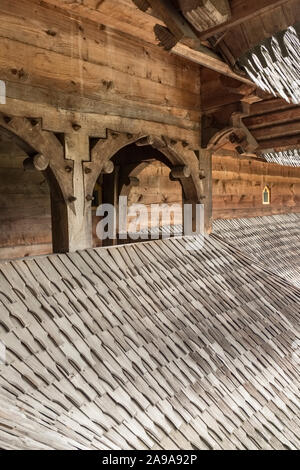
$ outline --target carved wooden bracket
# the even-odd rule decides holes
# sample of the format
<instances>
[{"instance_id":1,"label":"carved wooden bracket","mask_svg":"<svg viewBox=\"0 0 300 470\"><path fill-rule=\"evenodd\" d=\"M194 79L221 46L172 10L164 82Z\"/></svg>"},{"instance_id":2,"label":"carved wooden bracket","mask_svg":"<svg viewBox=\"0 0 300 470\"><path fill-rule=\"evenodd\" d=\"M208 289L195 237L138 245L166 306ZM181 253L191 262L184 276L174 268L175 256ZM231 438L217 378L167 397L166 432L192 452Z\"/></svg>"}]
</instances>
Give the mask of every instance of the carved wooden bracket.
<instances>
[{"instance_id":1,"label":"carved wooden bracket","mask_svg":"<svg viewBox=\"0 0 300 470\"><path fill-rule=\"evenodd\" d=\"M127 145L135 143L139 146L150 145L159 150L170 162L173 167L188 167L190 171L190 176L182 177L181 181L186 198L193 200L199 200L201 193L201 185L199 175L199 161L194 151L190 149L187 143L170 139L164 136L147 136L139 134L119 133L111 130L107 130L106 138L101 138L93 148L91 154L91 162L83 162L84 170L84 175L85 195L92 194L97 180L104 167L117 152Z\"/></svg>"},{"instance_id":2,"label":"carved wooden bracket","mask_svg":"<svg viewBox=\"0 0 300 470\"><path fill-rule=\"evenodd\" d=\"M52 132L43 129L42 120L29 118L8 116L0 113L0 126L3 130L16 138L19 145L28 155L32 163L32 167L40 171L44 171L49 167L58 183L65 200L68 200L69 195L73 193L73 180L72 176L73 162L65 159L63 146ZM69 172L65 171L67 166L72 170ZM27 161L26 165L30 164Z\"/></svg>"}]
</instances>

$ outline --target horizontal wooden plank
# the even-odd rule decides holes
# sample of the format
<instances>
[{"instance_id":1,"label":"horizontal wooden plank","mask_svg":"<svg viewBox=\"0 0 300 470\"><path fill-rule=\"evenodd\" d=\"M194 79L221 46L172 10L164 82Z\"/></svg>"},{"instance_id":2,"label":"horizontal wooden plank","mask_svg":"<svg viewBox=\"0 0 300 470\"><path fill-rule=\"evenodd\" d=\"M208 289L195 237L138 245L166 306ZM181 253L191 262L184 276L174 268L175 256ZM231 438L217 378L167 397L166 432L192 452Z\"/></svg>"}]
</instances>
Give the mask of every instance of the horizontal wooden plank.
<instances>
[{"instance_id":1,"label":"horizontal wooden plank","mask_svg":"<svg viewBox=\"0 0 300 470\"><path fill-rule=\"evenodd\" d=\"M249 113L251 116L264 114L280 110L286 110L290 108L294 108L296 106L286 102L284 99L276 98L271 98L273 99L263 100L263 101L251 104Z\"/></svg>"},{"instance_id":2,"label":"horizontal wooden plank","mask_svg":"<svg viewBox=\"0 0 300 470\"><path fill-rule=\"evenodd\" d=\"M38 87L20 83L6 81L7 101L11 106L1 105L2 112L15 113L21 116L25 114L30 117L38 117L45 116L45 120L49 121L48 117L65 111L65 114L69 116L69 121L68 132L70 129L70 120L73 119L71 113L77 111L77 119L81 119L82 127L90 131L90 135L98 135L96 131L102 127L112 125L109 123L118 117L124 119L124 125L127 120L130 124L129 127L140 127L143 121L149 121L149 127L155 127L159 129L160 123L164 125L165 132L170 128L180 128L196 132L199 128L200 116L200 111L194 112L179 108L167 108L168 113L162 114L160 106L130 103L126 106L122 105L117 102L105 102L72 94L56 91L54 94L53 91L46 88ZM64 123L61 122L61 130L64 131ZM191 117L199 119L190 121ZM22 106L24 111L21 112Z\"/></svg>"},{"instance_id":3,"label":"horizontal wooden plank","mask_svg":"<svg viewBox=\"0 0 300 470\"><path fill-rule=\"evenodd\" d=\"M36 256L48 254L52 254L52 243L44 243L40 244L28 245L23 245L8 247L0 247L0 260L8 260L27 257L32 256Z\"/></svg>"},{"instance_id":4,"label":"horizontal wooden plank","mask_svg":"<svg viewBox=\"0 0 300 470\"><path fill-rule=\"evenodd\" d=\"M251 86L254 86L253 82L246 77L236 74L238 73L233 72L229 65L222 61L215 58L200 50L194 50L183 44L179 43L172 49L172 53L178 55L198 64L209 68L226 76L234 78L238 80Z\"/></svg>"},{"instance_id":5,"label":"horizontal wooden plank","mask_svg":"<svg viewBox=\"0 0 300 470\"><path fill-rule=\"evenodd\" d=\"M300 121L296 121L294 122L290 122L257 129L252 130L253 135L259 142L266 140L272 139L278 137L284 137L296 135L300 136Z\"/></svg>"},{"instance_id":6,"label":"horizontal wooden plank","mask_svg":"<svg viewBox=\"0 0 300 470\"><path fill-rule=\"evenodd\" d=\"M28 170L26 171L22 168L3 168L2 166L1 157L0 160L0 194L4 194L4 195L12 193L15 194L27 194L36 193L41 195L49 195L49 187L45 178L43 174L35 170L30 171Z\"/></svg>"},{"instance_id":7,"label":"horizontal wooden plank","mask_svg":"<svg viewBox=\"0 0 300 470\"><path fill-rule=\"evenodd\" d=\"M76 2L70 3L70 0L44 0L43 3L61 10L65 10L66 14L78 17L87 18L98 24L107 26L140 39L146 42L152 43L156 43L153 27L157 23L163 24L160 20L150 15L143 13L135 6L131 0L118 0L99 2L99 0L86 0L80 3ZM40 3L39 0L32 0L36 3Z\"/></svg>"},{"instance_id":8,"label":"horizontal wooden plank","mask_svg":"<svg viewBox=\"0 0 300 470\"><path fill-rule=\"evenodd\" d=\"M300 137L299 132L298 134L291 136L287 136L279 137L271 139L261 140L259 143L259 148L258 150L266 152L268 150L272 150L276 151L287 150L292 149L293 150L300 147Z\"/></svg>"},{"instance_id":9,"label":"horizontal wooden plank","mask_svg":"<svg viewBox=\"0 0 300 470\"><path fill-rule=\"evenodd\" d=\"M49 217L50 211L50 195L43 195L37 194L32 191L31 196L20 193L10 194L0 194L0 207L1 211L0 218L3 223L4 218L5 219L9 220L27 218L25 217L38 218Z\"/></svg>"},{"instance_id":10,"label":"horizontal wooden plank","mask_svg":"<svg viewBox=\"0 0 300 470\"><path fill-rule=\"evenodd\" d=\"M213 214L214 218L230 218L260 216L276 214L294 211L300 213L300 168L288 167L259 161L241 160L236 157L221 157L213 155ZM271 204L268 206L263 206L262 201L262 190L267 183L271 189Z\"/></svg>"},{"instance_id":11,"label":"horizontal wooden plank","mask_svg":"<svg viewBox=\"0 0 300 470\"><path fill-rule=\"evenodd\" d=\"M2 112L18 116L24 116L42 118L44 128L56 132L71 132L75 113L76 119L91 137L104 137L107 129L135 134L154 135L162 135L179 140L186 141L196 149L200 146L199 132L200 114L198 123L189 127L180 126L176 120L169 124L163 118L157 110L152 114L146 114L145 107L131 108L122 108L112 104L107 109L103 103L74 95L68 95L64 93L57 93L53 94L50 90L7 82L7 104L1 106ZM181 122L188 123L183 117ZM184 114L188 111L181 110Z\"/></svg>"},{"instance_id":12,"label":"horizontal wooden plank","mask_svg":"<svg viewBox=\"0 0 300 470\"><path fill-rule=\"evenodd\" d=\"M198 90L192 86L189 90L183 91L172 87L136 77L131 77L130 82L126 73L114 72L108 67L89 63L79 59L68 58L52 51L42 51L37 47L17 43L18 47L14 41L4 38L0 38L1 55L0 60L0 75L2 79L7 79L14 82L19 82L47 88L54 88L69 93L77 93L97 100L110 101L116 100L125 106L130 102L145 103L161 106L162 112L168 107L176 107L194 110L200 107L200 95Z\"/></svg>"},{"instance_id":13,"label":"horizontal wooden plank","mask_svg":"<svg viewBox=\"0 0 300 470\"><path fill-rule=\"evenodd\" d=\"M288 109L262 115L256 116L252 116L248 117L243 120L244 124L250 129L256 129L276 124L281 123L285 123L293 121L300 119L300 107L298 106L296 107L292 107Z\"/></svg>"},{"instance_id":14,"label":"horizontal wooden plank","mask_svg":"<svg viewBox=\"0 0 300 470\"><path fill-rule=\"evenodd\" d=\"M254 217L263 216L270 216L280 214L286 214L288 209L288 213L299 213L299 205L295 206L292 204L288 205L284 201L283 204L279 207L274 208L269 206L262 206L259 212L256 207L247 207L242 209L229 207L231 208L225 209L227 208L214 209L214 220L223 219L237 219Z\"/></svg>"},{"instance_id":15,"label":"horizontal wooden plank","mask_svg":"<svg viewBox=\"0 0 300 470\"><path fill-rule=\"evenodd\" d=\"M146 78L152 81L185 90L190 84L190 73L195 75L193 80L195 87L200 87L199 70L197 66L178 57L169 54L163 50L154 46L142 44L132 38L125 37L112 30L99 28L98 24L87 21L74 21L57 11L49 13L49 9L38 4L33 7L33 15L27 15L32 8L32 1L25 0L21 3L17 0L3 0L0 5L0 36L34 46L38 44L39 48L59 53L65 56L84 60L91 63L107 66L112 69L112 73L118 71L135 77Z\"/></svg>"}]
</instances>

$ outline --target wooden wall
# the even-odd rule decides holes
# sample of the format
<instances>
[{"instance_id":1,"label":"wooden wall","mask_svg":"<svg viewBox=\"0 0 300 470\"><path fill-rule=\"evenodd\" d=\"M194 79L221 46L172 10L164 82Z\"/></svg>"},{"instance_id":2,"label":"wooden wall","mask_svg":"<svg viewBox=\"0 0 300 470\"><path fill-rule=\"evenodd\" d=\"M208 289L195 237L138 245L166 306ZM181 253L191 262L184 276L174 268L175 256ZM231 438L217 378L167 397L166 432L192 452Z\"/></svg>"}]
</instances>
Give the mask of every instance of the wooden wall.
<instances>
[{"instance_id":1,"label":"wooden wall","mask_svg":"<svg viewBox=\"0 0 300 470\"><path fill-rule=\"evenodd\" d=\"M156 46L87 19L82 19L62 9L52 7L39 0L0 0L0 80L5 80L7 93L7 104L0 106L0 110L7 114L32 118L42 118L43 129L63 133L73 132L72 124L79 123L90 137L103 137L105 128L135 134L162 135L188 142L198 147L200 140L200 66L162 50ZM24 174L20 166L24 156L12 164L18 166L14 172L4 163L5 155L0 162L1 181L5 181L1 195L0 257L6 258L51 252L51 227L48 189L41 176Z\"/></svg>"},{"instance_id":2,"label":"wooden wall","mask_svg":"<svg viewBox=\"0 0 300 470\"><path fill-rule=\"evenodd\" d=\"M40 103L81 113L90 113L105 117L108 127L121 120L130 121L136 132L148 129L151 133L163 134L190 141L199 142L200 105L200 69L197 65L163 51L155 45L151 45L88 20L69 16L65 10L49 8L43 2L32 0L0 0L0 79L6 81L8 98L18 99L33 103ZM92 134L97 134L97 130L93 129Z\"/></svg>"},{"instance_id":3,"label":"wooden wall","mask_svg":"<svg viewBox=\"0 0 300 470\"><path fill-rule=\"evenodd\" d=\"M155 46L86 19L79 19L58 8L50 8L39 0L0 0L0 80L5 80L7 87L7 104L4 108L6 113L30 117L43 117L43 129L69 133L77 119L92 137L102 136L105 128L126 132L164 135L199 146L200 140L201 106L200 67ZM12 257L51 251L51 228L49 195L47 185L40 173L24 173L21 164L25 155L11 147L3 147L0 164L0 223L0 257ZM258 215L300 211L300 169L292 169L228 157L214 157L214 218L248 217ZM271 206L262 206L262 191L265 184L269 184L272 192ZM213 93L208 93L206 107L215 106ZM150 187L155 190L155 180ZM145 187L149 187L150 175L147 182Z\"/></svg>"},{"instance_id":4,"label":"wooden wall","mask_svg":"<svg viewBox=\"0 0 300 470\"><path fill-rule=\"evenodd\" d=\"M23 161L26 156L18 147L11 142L1 140L0 145L0 259L20 257L48 253L52 251L51 240L51 218L49 189L41 173L33 171L24 171L22 165ZM294 212L300 212L300 169L291 168L232 157L224 157L213 156L213 215L215 219L226 218L251 217L255 216ZM148 205L152 203L182 203L181 183L169 181L169 169L159 162L153 162L139 175L140 185L130 190L128 199L129 205L136 202L140 202ZM271 189L271 204L267 206L262 205L262 192L266 183ZM100 220L94 214L93 221L94 243L98 245L95 233L96 224ZM175 223L180 223L180 215L178 212Z\"/></svg>"},{"instance_id":5,"label":"wooden wall","mask_svg":"<svg viewBox=\"0 0 300 470\"><path fill-rule=\"evenodd\" d=\"M0 146L0 259L9 259L51 253L52 251L50 194L47 182L41 173L36 171L24 171L23 164L26 155L16 144L2 139ZM151 204L182 204L182 189L180 183L169 179L169 168L159 162L153 162L140 173L139 178L140 183L138 187L132 186L128 194L128 207L137 202L144 204L149 208ZM96 224L100 221L93 210L93 234L95 246L100 246L96 237ZM174 224L180 224L182 220L182 214L179 210L175 215ZM147 220L142 220L141 229L147 228Z\"/></svg>"},{"instance_id":6,"label":"wooden wall","mask_svg":"<svg viewBox=\"0 0 300 470\"><path fill-rule=\"evenodd\" d=\"M171 214L171 225L177 225L182 223L182 189L181 184L177 181L171 181L169 177L170 169L165 165L157 161L151 164L142 171L138 177L140 182L139 186L132 186L128 196L128 205L129 207L135 204L144 204L148 210L148 219L141 217L141 229L145 229L149 227L148 223L151 219L150 211L151 209L151 204L156 204L160 205L165 204L170 205L178 205L178 209L175 213ZM167 224L160 219L159 224Z\"/></svg>"},{"instance_id":7,"label":"wooden wall","mask_svg":"<svg viewBox=\"0 0 300 470\"><path fill-rule=\"evenodd\" d=\"M47 253L52 252L50 197L48 185L42 174L36 171L24 171L23 166L23 160L27 157L16 145L2 139L0 142L0 259L14 258Z\"/></svg>"},{"instance_id":8,"label":"wooden wall","mask_svg":"<svg viewBox=\"0 0 300 470\"><path fill-rule=\"evenodd\" d=\"M257 161L231 157L217 156L213 156L213 213L214 219L225 218L233 218L250 217L295 212L300 212L300 168L285 167L275 164L271 164ZM271 201L270 205L263 205L262 200L262 193L266 184L271 188Z\"/></svg>"},{"instance_id":9,"label":"wooden wall","mask_svg":"<svg viewBox=\"0 0 300 470\"><path fill-rule=\"evenodd\" d=\"M170 169L161 162L156 161L148 165L140 174L138 178L140 183L139 186L132 186L128 198L128 206L138 203L145 204L149 209L152 204L170 204L168 205L177 204L182 205L182 187L179 181L171 181L169 177ZM182 211L176 212L176 216L173 222L175 224L182 224Z\"/></svg>"}]
</instances>

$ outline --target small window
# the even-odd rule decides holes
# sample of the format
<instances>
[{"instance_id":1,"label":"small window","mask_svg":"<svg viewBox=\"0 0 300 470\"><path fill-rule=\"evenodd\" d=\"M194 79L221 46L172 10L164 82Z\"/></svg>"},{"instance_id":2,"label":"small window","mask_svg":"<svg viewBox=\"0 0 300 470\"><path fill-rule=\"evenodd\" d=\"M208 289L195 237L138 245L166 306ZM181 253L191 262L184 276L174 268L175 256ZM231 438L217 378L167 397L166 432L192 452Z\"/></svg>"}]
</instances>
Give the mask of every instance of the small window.
<instances>
[{"instance_id":1,"label":"small window","mask_svg":"<svg viewBox=\"0 0 300 470\"><path fill-rule=\"evenodd\" d=\"M263 191L263 204L266 205L270 204L270 188L267 186L266 185Z\"/></svg>"}]
</instances>

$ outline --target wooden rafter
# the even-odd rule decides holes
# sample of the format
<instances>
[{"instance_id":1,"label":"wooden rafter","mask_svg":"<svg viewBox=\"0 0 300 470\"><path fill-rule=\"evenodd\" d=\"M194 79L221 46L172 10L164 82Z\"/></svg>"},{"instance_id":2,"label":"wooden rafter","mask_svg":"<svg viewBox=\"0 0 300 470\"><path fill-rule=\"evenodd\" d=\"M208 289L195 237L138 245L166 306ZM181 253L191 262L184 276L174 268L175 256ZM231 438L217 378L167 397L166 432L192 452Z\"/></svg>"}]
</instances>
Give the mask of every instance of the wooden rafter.
<instances>
[{"instance_id":1,"label":"wooden rafter","mask_svg":"<svg viewBox=\"0 0 300 470\"><path fill-rule=\"evenodd\" d=\"M205 31L210 28L223 23L229 20L231 16L231 12L229 2L228 0L178 0L179 5L184 16L193 26L197 31L201 32Z\"/></svg>"},{"instance_id":2,"label":"wooden rafter","mask_svg":"<svg viewBox=\"0 0 300 470\"><path fill-rule=\"evenodd\" d=\"M167 50L170 50L177 55L209 68L229 77L236 79L253 87L253 83L248 79L232 71L230 67L211 49L202 45L199 39L189 24L184 18L174 7L173 3L169 0L162 2L159 0L147 0L152 9L164 22L166 26L156 25L154 29L159 44Z\"/></svg>"},{"instance_id":3,"label":"wooden rafter","mask_svg":"<svg viewBox=\"0 0 300 470\"><path fill-rule=\"evenodd\" d=\"M259 149L262 151L274 151L289 150L289 149L293 150L300 147L300 137L299 132L297 135L291 136L289 135L267 139L259 142Z\"/></svg>"},{"instance_id":4,"label":"wooden rafter","mask_svg":"<svg viewBox=\"0 0 300 470\"><path fill-rule=\"evenodd\" d=\"M245 125L250 129L256 129L263 128L269 126L291 122L295 121L296 119L300 120L300 106L296 107L292 107L287 109L276 111L272 113L268 113L264 115L253 116L247 117L244 121Z\"/></svg>"},{"instance_id":5,"label":"wooden rafter","mask_svg":"<svg viewBox=\"0 0 300 470\"><path fill-rule=\"evenodd\" d=\"M206 39L215 35L220 34L229 29L242 23L256 16L266 13L271 10L278 6L280 6L287 2L287 0L231 0L230 4L231 12L231 16L230 20L222 24L218 25L203 32L198 34L201 39Z\"/></svg>"},{"instance_id":6,"label":"wooden rafter","mask_svg":"<svg viewBox=\"0 0 300 470\"><path fill-rule=\"evenodd\" d=\"M250 86L254 85L252 81L245 77L236 73L231 69L229 65L224 62L220 59L215 57L215 55L207 53L207 48L203 48L199 47L199 50L194 50L190 48L184 44L178 43L172 50L173 53L182 57L186 58L186 59L213 70L223 75L234 78Z\"/></svg>"},{"instance_id":7,"label":"wooden rafter","mask_svg":"<svg viewBox=\"0 0 300 470\"><path fill-rule=\"evenodd\" d=\"M192 47L197 47L199 40L189 24L184 18L174 7L174 6L170 0L164 0L163 2L159 0L148 0L149 3L154 11L156 12L166 25L177 41L181 41L186 44Z\"/></svg>"}]
</instances>

